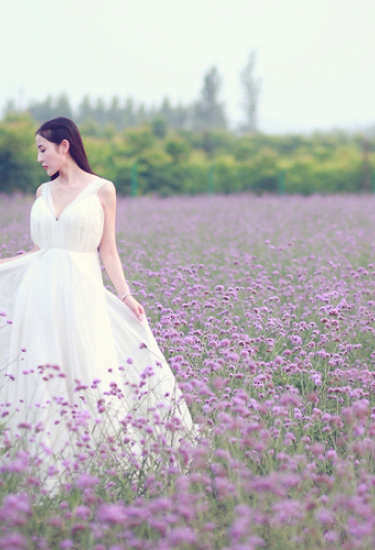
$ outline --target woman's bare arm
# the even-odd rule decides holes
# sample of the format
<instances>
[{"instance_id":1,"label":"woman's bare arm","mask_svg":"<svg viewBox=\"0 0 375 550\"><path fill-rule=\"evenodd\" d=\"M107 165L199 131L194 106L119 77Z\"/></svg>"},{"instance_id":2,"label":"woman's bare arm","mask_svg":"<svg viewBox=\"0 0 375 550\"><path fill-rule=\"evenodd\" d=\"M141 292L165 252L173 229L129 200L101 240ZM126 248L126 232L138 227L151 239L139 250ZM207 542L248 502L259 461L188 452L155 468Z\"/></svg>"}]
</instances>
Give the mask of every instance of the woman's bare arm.
<instances>
[{"instance_id":1,"label":"woman's bare arm","mask_svg":"<svg viewBox=\"0 0 375 550\"><path fill-rule=\"evenodd\" d=\"M117 249L115 235L116 211L116 191L114 185L109 181L98 193L100 199L103 207L105 216L103 236L100 246L100 253L103 263L105 269L120 298L126 294L131 293L125 278L120 258ZM135 314L139 320L143 319L145 315L144 309L137 301L134 297L129 294L124 300L126 304Z\"/></svg>"}]
</instances>

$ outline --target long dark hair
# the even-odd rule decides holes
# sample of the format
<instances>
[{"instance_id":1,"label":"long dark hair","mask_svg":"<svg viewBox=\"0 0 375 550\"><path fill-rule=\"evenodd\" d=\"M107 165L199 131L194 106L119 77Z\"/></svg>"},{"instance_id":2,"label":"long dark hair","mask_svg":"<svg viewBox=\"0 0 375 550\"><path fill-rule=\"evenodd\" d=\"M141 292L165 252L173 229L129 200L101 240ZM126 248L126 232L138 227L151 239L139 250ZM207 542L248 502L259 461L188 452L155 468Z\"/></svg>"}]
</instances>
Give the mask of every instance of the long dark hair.
<instances>
[{"instance_id":1,"label":"long dark hair","mask_svg":"<svg viewBox=\"0 0 375 550\"><path fill-rule=\"evenodd\" d=\"M49 141L59 145L64 139L68 141L70 145L69 152L72 158L81 169L91 174L94 174L89 163L85 152L81 135L75 123L70 119L63 117L59 117L46 122L37 130L36 135L40 135ZM57 172L51 176L51 181L59 176L59 172Z\"/></svg>"}]
</instances>

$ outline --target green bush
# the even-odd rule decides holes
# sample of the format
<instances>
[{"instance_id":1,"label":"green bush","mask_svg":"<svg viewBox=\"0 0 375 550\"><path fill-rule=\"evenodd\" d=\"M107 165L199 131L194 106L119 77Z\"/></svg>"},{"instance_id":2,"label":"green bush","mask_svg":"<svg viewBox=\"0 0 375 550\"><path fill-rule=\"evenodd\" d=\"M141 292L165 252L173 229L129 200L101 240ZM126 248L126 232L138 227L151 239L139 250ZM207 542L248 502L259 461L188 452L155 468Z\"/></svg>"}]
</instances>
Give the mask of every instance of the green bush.
<instances>
[{"instance_id":1,"label":"green bush","mask_svg":"<svg viewBox=\"0 0 375 550\"><path fill-rule=\"evenodd\" d=\"M35 143L35 124L29 116L25 116L12 118L11 116L4 121L0 123L0 192L11 193L15 191L34 192L40 183L44 181L45 175L42 169L38 167L37 160L37 151Z\"/></svg>"},{"instance_id":2,"label":"green bush","mask_svg":"<svg viewBox=\"0 0 375 550\"><path fill-rule=\"evenodd\" d=\"M190 130L168 130L164 120L158 117L149 125L145 125L119 132L113 123L102 126L94 119L84 118L80 127L89 160L95 173L114 182L120 194L131 194L131 171L137 162L138 193L162 195L206 193L212 186L216 193L250 192L261 194L278 192L281 171L286 173L285 192L293 194L359 192L369 185L369 170L375 171L375 138L366 140L367 160L364 151L364 138L359 135L350 136L342 132L316 133L311 136L288 135L284 136L271 136L264 134L240 135L224 131L194 132ZM0 191L11 193L15 191L34 193L37 186L45 180L45 174L36 161L35 132L38 124L27 114L17 114L9 112L0 124Z\"/></svg>"}]
</instances>

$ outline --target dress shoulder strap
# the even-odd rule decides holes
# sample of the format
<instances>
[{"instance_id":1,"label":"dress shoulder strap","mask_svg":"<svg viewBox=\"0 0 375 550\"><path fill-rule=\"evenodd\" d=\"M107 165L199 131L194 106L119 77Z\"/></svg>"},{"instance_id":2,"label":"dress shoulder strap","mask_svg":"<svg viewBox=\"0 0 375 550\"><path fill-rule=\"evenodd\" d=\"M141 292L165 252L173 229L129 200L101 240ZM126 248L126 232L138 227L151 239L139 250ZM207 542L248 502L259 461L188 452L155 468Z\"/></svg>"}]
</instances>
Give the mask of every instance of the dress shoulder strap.
<instances>
[{"instance_id":1,"label":"dress shoulder strap","mask_svg":"<svg viewBox=\"0 0 375 550\"><path fill-rule=\"evenodd\" d=\"M90 184L87 186L86 190L88 194L89 195L93 195L98 193L103 186L109 182L110 181L99 177Z\"/></svg>"},{"instance_id":2,"label":"dress shoulder strap","mask_svg":"<svg viewBox=\"0 0 375 550\"><path fill-rule=\"evenodd\" d=\"M45 199L47 199L48 188L50 184L50 182L46 182L41 185L41 196Z\"/></svg>"}]
</instances>

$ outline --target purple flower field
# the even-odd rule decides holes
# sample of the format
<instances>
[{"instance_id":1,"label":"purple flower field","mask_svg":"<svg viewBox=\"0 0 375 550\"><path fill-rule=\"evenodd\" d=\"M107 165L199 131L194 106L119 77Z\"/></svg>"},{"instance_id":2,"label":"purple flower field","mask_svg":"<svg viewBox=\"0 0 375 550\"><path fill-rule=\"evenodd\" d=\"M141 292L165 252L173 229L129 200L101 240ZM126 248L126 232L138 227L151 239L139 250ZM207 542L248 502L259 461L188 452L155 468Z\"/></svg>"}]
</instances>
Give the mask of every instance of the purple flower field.
<instances>
[{"instance_id":1,"label":"purple flower field","mask_svg":"<svg viewBox=\"0 0 375 550\"><path fill-rule=\"evenodd\" d=\"M118 199L118 244L126 277L146 309L154 333L177 378L199 430L196 440L186 440L179 448L142 438L143 451L137 458L129 453L126 438L104 437L95 449L81 429L74 431L76 451L72 459L53 464L48 454L36 456L27 451L22 434L15 446L0 432L0 550L58 549L109 550L249 550L374 549L375 538L375 196L258 197L232 196ZM0 208L2 257L31 249L28 217L32 199L2 197ZM138 422L133 425L147 435L149 426ZM38 430L33 426L24 426L24 434ZM0 411L7 408L0 395ZM176 430L173 420L165 429Z\"/></svg>"}]
</instances>

